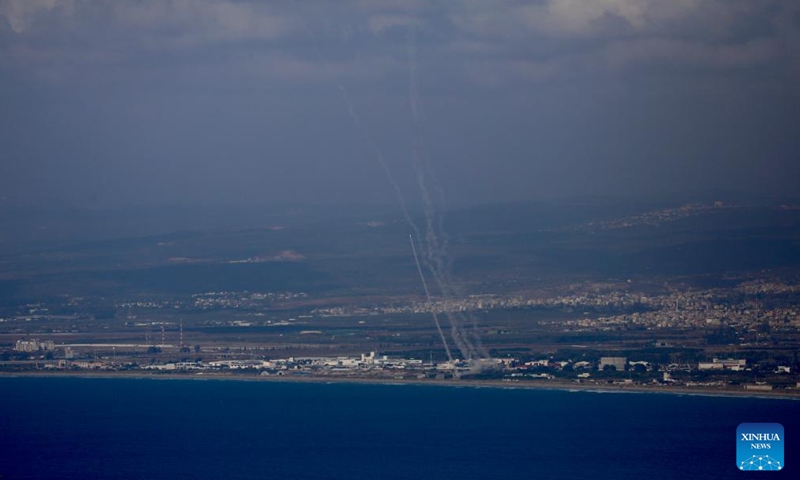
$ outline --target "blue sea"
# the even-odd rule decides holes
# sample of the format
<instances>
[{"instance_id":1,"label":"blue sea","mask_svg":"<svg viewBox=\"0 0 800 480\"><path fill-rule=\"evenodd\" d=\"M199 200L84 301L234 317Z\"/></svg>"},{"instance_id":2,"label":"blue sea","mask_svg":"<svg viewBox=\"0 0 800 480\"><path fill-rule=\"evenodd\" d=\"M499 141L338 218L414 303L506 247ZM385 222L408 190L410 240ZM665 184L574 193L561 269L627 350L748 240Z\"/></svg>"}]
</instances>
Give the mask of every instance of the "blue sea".
<instances>
[{"instance_id":1,"label":"blue sea","mask_svg":"<svg viewBox=\"0 0 800 480\"><path fill-rule=\"evenodd\" d=\"M0 378L0 479L529 479L723 479L760 477L799 478L800 401L662 394L399 385L88 378L19 378ZM786 468L779 472L739 472L735 464L736 427L742 422L776 422L785 425Z\"/></svg>"}]
</instances>

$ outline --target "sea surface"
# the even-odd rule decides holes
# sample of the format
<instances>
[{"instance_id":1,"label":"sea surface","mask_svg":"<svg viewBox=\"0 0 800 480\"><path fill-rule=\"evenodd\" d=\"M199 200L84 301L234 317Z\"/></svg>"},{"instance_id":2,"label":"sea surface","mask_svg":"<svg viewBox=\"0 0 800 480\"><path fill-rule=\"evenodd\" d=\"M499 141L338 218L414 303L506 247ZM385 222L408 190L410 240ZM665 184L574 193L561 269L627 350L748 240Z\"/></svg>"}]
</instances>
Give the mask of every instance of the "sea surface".
<instances>
[{"instance_id":1,"label":"sea surface","mask_svg":"<svg viewBox=\"0 0 800 480\"><path fill-rule=\"evenodd\" d=\"M800 401L662 394L399 385L90 378L18 378L0 378L0 479L495 479L677 479L800 478ZM736 426L744 422L779 422L785 426L786 468L779 472L739 472L735 464Z\"/></svg>"}]
</instances>

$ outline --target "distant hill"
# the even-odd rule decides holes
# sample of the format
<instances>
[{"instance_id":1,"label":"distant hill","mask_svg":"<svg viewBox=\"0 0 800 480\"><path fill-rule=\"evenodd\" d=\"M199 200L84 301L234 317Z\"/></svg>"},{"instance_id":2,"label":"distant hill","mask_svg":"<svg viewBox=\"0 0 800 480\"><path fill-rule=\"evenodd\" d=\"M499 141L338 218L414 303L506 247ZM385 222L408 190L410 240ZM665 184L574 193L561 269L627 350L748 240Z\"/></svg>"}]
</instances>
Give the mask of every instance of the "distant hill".
<instances>
[{"instance_id":1,"label":"distant hill","mask_svg":"<svg viewBox=\"0 0 800 480\"><path fill-rule=\"evenodd\" d=\"M164 210L86 212L48 211L30 217L6 212L1 220L8 229L15 224L21 231L5 230L3 254L0 258L0 301L60 294L111 295L148 292L167 294L222 290L300 290L332 295L419 294L420 287L407 236L412 231L397 210L318 208L224 210ZM680 276L717 276L733 272L800 268L800 209L785 205L755 206L712 204L639 205L615 201L606 203L554 202L469 207L445 213L443 224L454 272L466 291L483 292L549 280L560 281L573 277L610 278ZM418 225L425 225L419 212L413 218Z\"/></svg>"}]
</instances>

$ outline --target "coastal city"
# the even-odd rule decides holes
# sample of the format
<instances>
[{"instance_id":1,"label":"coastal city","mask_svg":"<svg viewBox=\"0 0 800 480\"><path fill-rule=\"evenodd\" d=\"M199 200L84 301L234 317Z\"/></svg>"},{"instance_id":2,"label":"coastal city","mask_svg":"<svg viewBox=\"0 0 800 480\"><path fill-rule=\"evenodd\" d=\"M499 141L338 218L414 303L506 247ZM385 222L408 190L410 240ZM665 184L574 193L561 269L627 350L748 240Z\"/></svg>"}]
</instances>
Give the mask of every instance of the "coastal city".
<instances>
[{"instance_id":1,"label":"coastal city","mask_svg":"<svg viewBox=\"0 0 800 480\"><path fill-rule=\"evenodd\" d=\"M481 380L523 385L563 385L676 388L798 393L797 350L800 343L800 312L796 300L800 286L787 280L763 277L740 280L731 287L703 289L671 287L645 293L626 282L566 285L554 296L506 296L487 294L430 301L392 299L367 306L356 302L323 307L320 300L305 292L204 292L181 298L118 301L113 305L118 316L108 319L78 313L64 314L64 305L26 305L23 313L0 319L0 372L105 373L217 377L222 376L307 379L381 379L414 381ZM481 337L490 355L479 358L444 357L429 320L431 314L447 315L455 312L481 319L471 334ZM91 298L68 298L64 303L79 312L82 305L94 304Z\"/></svg>"},{"instance_id":2,"label":"coastal city","mask_svg":"<svg viewBox=\"0 0 800 480\"><path fill-rule=\"evenodd\" d=\"M169 374L187 377L271 377L333 379L409 380L413 381L474 379L493 380L524 385L557 386L567 383L585 386L660 387L689 387L719 390L770 392L774 391L790 394L800 394L800 384L790 365L750 364L746 359L714 358L706 363L657 365L645 360L629 359L625 357L601 357L594 361L559 360L547 358L526 361L516 358L488 359L473 361L436 362L412 358L392 358L372 352L355 357L292 357L267 360L234 352L229 348L195 349L194 354L218 359L206 361L201 360L167 361L145 359L154 355L165 358L163 352L171 350L189 350L169 345L150 347L139 345L55 345L52 341L18 340L13 348L15 352L26 354L25 361L5 361L3 367L6 372L30 372L113 373L132 374L136 373ZM112 355L90 355L79 353L88 349L96 351L103 348L112 350ZM147 349L144 359L131 360L128 356L138 349ZM117 357L116 350L129 350L126 356Z\"/></svg>"}]
</instances>

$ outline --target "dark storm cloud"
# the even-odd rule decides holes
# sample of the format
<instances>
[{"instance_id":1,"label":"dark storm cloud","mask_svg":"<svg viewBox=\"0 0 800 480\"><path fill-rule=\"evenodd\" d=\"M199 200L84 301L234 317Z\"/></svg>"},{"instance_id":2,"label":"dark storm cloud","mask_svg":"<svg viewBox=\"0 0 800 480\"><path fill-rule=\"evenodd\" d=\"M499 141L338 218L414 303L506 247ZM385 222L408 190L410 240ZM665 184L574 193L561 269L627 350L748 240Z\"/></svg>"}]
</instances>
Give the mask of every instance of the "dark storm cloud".
<instances>
[{"instance_id":1,"label":"dark storm cloud","mask_svg":"<svg viewBox=\"0 0 800 480\"><path fill-rule=\"evenodd\" d=\"M581 193L642 193L719 188L791 193L799 185L796 85L800 79L800 5L792 1L629 0L453 1L278 1L168 0L162 1L0 0L0 178L3 196L83 203L214 203L394 201L363 135L373 136L411 200L415 196L410 166L409 48L417 50L428 155L449 196L456 201L486 201ZM337 85L345 86L368 133L355 129ZM416 42L409 46L408 31L414 26Z\"/></svg>"}]
</instances>

